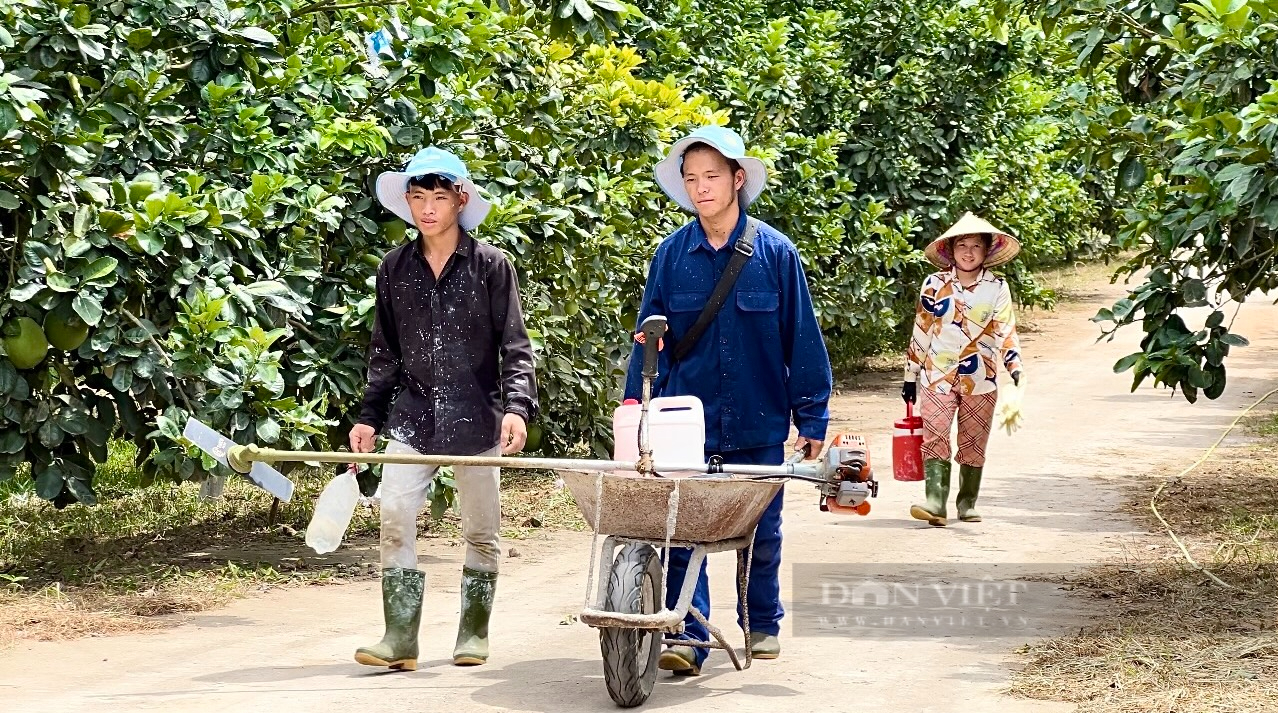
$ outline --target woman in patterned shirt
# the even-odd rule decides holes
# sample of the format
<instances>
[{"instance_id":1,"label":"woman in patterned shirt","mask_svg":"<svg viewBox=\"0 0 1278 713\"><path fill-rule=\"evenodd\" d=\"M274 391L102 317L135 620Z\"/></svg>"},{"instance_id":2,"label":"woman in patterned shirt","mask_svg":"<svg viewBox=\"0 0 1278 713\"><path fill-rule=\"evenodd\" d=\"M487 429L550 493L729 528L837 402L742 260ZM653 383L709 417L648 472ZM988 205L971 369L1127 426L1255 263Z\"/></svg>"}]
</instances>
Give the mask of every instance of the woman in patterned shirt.
<instances>
[{"instance_id":1,"label":"woman in patterned shirt","mask_svg":"<svg viewBox=\"0 0 1278 713\"><path fill-rule=\"evenodd\" d=\"M929 275L922 286L907 361L902 394L904 401L916 404L921 381L926 504L911 506L911 516L937 526L946 526L951 472L950 426L958 415L958 448L954 458L960 463L960 482L956 500L959 520L973 522L981 520L974 508L980 485L997 397L1000 362L1019 386L1022 366L1011 296L1005 280L990 273L990 269L1007 263L1017 255L1021 246L1016 238L968 212L956 225L932 242L924 251L930 262L943 270Z\"/></svg>"}]
</instances>

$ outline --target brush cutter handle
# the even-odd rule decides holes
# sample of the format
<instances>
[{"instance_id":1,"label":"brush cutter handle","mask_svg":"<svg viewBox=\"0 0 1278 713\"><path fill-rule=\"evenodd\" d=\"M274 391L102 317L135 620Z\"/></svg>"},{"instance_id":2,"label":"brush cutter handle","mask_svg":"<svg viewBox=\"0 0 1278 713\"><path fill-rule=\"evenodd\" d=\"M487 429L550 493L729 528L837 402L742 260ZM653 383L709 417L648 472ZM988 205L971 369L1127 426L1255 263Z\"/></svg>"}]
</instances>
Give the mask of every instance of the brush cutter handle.
<instances>
[{"instance_id":1,"label":"brush cutter handle","mask_svg":"<svg viewBox=\"0 0 1278 713\"><path fill-rule=\"evenodd\" d=\"M659 343L667 329L667 319L661 315L653 315L646 319L641 326L645 339L644 346L644 356L642 374L646 379L655 379L658 373Z\"/></svg>"},{"instance_id":2,"label":"brush cutter handle","mask_svg":"<svg viewBox=\"0 0 1278 713\"><path fill-rule=\"evenodd\" d=\"M785 465L791 465L799 463L811 457L812 444L809 442L805 442L802 448L796 450L794 454L784 462Z\"/></svg>"}]
</instances>

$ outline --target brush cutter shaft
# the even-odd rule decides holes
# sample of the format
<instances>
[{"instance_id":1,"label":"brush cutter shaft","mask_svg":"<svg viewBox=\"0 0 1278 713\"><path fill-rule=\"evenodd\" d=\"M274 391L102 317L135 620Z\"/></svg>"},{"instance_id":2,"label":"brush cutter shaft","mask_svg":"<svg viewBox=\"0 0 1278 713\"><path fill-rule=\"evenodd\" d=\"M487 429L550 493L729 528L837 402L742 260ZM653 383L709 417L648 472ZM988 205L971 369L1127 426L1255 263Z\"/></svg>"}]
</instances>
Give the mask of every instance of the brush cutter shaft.
<instances>
[{"instance_id":1,"label":"brush cutter shaft","mask_svg":"<svg viewBox=\"0 0 1278 713\"><path fill-rule=\"evenodd\" d=\"M584 471L589 472L635 472L638 464L632 461L514 457L462 456L304 451L267 449L252 445L231 447L227 458L237 470L256 461L273 462L280 461L303 462L393 464L474 466L513 469ZM783 477L790 475L822 477L822 464L802 465L791 462L776 466L726 464L715 467L715 474L769 476ZM704 463L654 463L656 473L696 472L709 473L711 467Z\"/></svg>"}]
</instances>

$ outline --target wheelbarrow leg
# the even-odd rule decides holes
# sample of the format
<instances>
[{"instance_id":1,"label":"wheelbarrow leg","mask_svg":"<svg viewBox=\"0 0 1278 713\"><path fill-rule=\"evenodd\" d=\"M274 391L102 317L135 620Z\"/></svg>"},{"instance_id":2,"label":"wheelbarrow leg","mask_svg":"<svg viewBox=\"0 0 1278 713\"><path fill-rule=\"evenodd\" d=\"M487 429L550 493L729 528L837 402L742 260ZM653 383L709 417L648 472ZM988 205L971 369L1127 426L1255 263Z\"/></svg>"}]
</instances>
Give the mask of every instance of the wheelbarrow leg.
<instances>
[{"instance_id":1,"label":"wheelbarrow leg","mask_svg":"<svg viewBox=\"0 0 1278 713\"><path fill-rule=\"evenodd\" d=\"M737 654L734 647L729 644L725 639L720 629L708 622L704 617L701 612L694 607L689 610L692 615L701 625L705 627L718 644L718 647L708 642L695 642L706 648L721 648L727 653L737 671L741 671L743 667ZM694 642L684 642L686 644Z\"/></svg>"},{"instance_id":2,"label":"wheelbarrow leg","mask_svg":"<svg viewBox=\"0 0 1278 713\"><path fill-rule=\"evenodd\" d=\"M752 652L750 622L748 602L748 591L754 542L752 536L750 543L744 550L738 550L738 572L739 606L745 641L745 668L750 668L753 659Z\"/></svg>"}]
</instances>

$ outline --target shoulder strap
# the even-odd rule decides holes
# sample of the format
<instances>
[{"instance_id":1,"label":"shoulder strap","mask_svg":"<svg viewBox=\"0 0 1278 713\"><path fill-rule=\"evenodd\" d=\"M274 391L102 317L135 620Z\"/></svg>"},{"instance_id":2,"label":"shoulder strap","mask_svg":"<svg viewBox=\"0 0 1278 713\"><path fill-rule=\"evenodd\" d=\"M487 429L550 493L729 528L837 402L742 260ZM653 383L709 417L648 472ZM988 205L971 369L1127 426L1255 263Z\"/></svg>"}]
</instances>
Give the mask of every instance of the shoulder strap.
<instances>
[{"instance_id":1,"label":"shoulder strap","mask_svg":"<svg viewBox=\"0 0 1278 713\"><path fill-rule=\"evenodd\" d=\"M744 264L754 254L754 245L759 226L758 220L752 217L747 217L747 224L743 234L736 244L732 257L709 299L694 324L672 349L672 358L676 363L685 358L716 316L730 293Z\"/></svg>"}]
</instances>

